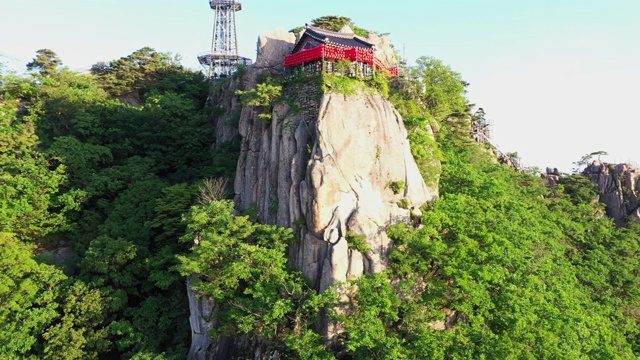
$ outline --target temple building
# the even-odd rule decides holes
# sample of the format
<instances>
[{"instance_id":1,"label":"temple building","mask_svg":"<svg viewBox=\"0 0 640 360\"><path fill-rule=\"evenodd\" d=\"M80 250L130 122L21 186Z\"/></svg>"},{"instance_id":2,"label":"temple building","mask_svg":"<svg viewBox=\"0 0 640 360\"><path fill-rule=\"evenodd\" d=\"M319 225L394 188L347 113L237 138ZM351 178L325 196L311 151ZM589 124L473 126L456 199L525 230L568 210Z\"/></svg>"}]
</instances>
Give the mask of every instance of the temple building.
<instances>
[{"instance_id":1,"label":"temple building","mask_svg":"<svg viewBox=\"0 0 640 360\"><path fill-rule=\"evenodd\" d=\"M304 31L299 37L290 55L285 57L285 77L300 73L304 74L335 73L356 77L371 77L374 70L388 70L393 76L398 76L398 67L388 67L374 55L376 51L375 45L354 34L350 27L346 26L337 32L307 25ZM340 60L349 60L350 62L340 64Z\"/></svg>"}]
</instances>

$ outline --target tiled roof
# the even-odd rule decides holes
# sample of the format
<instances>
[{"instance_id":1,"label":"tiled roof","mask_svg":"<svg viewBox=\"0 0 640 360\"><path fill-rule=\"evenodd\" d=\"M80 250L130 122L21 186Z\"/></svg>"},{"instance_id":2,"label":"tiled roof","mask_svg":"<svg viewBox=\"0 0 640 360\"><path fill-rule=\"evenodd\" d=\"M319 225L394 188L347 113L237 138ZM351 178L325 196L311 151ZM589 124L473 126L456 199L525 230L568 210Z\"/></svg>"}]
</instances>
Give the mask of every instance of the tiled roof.
<instances>
[{"instance_id":1,"label":"tiled roof","mask_svg":"<svg viewBox=\"0 0 640 360\"><path fill-rule=\"evenodd\" d=\"M374 45L357 36L353 33L344 33L331 31L311 26L307 26L303 34L298 42L294 47L293 52L297 52L299 50L297 45L301 43L305 36L308 36L326 44L330 44L350 48L356 47L361 48L370 49L374 47Z\"/></svg>"}]
</instances>

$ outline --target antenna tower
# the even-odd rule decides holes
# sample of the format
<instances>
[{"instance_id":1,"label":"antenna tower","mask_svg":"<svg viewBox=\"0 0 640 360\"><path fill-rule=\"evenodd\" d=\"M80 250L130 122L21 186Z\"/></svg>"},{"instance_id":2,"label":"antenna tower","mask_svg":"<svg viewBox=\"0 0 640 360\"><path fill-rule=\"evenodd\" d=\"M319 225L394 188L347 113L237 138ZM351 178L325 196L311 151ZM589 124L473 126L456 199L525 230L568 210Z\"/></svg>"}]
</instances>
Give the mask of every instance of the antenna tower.
<instances>
[{"instance_id":1,"label":"antenna tower","mask_svg":"<svg viewBox=\"0 0 640 360\"><path fill-rule=\"evenodd\" d=\"M242 10L241 0L209 0L211 9L215 10L215 17L213 31L211 52L198 55L198 60L207 72L209 77L218 78L229 76L234 72L239 64L243 64L247 65L251 63L251 59L238 56L236 27L235 16L236 12Z\"/></svg>"}]
</instances>

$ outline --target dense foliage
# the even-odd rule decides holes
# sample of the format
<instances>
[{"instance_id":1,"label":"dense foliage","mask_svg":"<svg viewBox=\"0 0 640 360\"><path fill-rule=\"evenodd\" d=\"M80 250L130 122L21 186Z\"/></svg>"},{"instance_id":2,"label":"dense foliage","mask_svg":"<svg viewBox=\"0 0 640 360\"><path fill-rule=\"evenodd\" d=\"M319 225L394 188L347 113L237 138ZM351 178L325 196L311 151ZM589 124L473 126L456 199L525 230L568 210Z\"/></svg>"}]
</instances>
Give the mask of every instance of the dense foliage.
<instances>
[{"instance_id":1,"label":"dense foliage","mask_svg":"<svg viewBox=\"0 0 640 360\"><path fill-rule=\"evenodd\" d=\"M323 16L312 20L311 25L317 27L332 31L338 32L345 26L349 26L353 30L355 34L362 37L366 37L369 35L370 31L356 26L350 18L342 16L331 16ZM305 29L303 27L298 27L291 30L296 36Z\"/></svg>"},{"instance_id":2,"label":"dense foliage","mask_svg":"<svg viewBox=\"0 0 640 360\"><path fill-rule=\"evenodd\" d=\"M286 253L291 230L258 224L234 212L232 202L223 199L225 182L206 179L220 175L232 178L237 153L232 143L212 151L213 128L209 117L220 112L222 104L206 105L210 83L199 74L184 70L167 55L144 48L120 59L94 65L91 74L78 74L60 67L61 61L52 50L40 49L30 66L35 72L28 78L0 73L0 318L0 358L64 359L117 358L151 359L184 358L189 342L188 308L184 277L192 276L194 288L215 301L216 335L245 337L289 358L412 359L628 359L640 356L640 226L617 228L605 215L592 184L580 175L564 176L558 185L550 186L539 179L495 163L493 151L470 140L470 105L465 97L466 82L440 60L423 57L400 78L375 77L370 84L388 97L403 116L414 156L426 181L440 186L441 198L423 208L423 216L410 224L392 226L386 230L395 243L387 272L371 274L317 295L300 273L290 269ZM255 106L267 113L275 101L293 101L285 83L272 80L238 94L246 106ZM329 319L343 333L327 348L316 325ZM320 79L334 91L348 91L357 80L333 76ZM366 253L366 242L358 234L349 233L349 247ZM350 19L326 17L315 21L335 27ZM393 191L406 185L400 182L388 184Z\"/></svg>"},{"instance_id":3,"label":"dense foliage","mask_svg":"<svg viewBox=\"0 0 640 360\"><path fill-rule=\"evenodd\" d=\"M0 80L0 237L3 264L0 284L0 358L43 358L152 357L183 358L189 343L188 309L183 277L170 267L177 263L176 255L187 251L189 246L178 241L186 229L180 218L195 203L200 180L216 173L210 148L213 131L206 102L209 91L208 81L200 74L185 70L169 57L146 47L120 59L95 65L92 74L78 74L61 67L55 51L40 49L28 68L39 71L26 78L2 73Z\"/></svg>"},{"instance_id":4,"label":"dense foliage","mask_svg":"<svg viewBox=\"0 0 640 360\"><path fill-rule=\"evenodd\" d=\"M604 359L637 357L639 349L638 324L638 260L640 232L639 227L617 228L610 219L605 219L593 185L579 175L564 177L559 185L550 187L534 176L517 172L495 162L491 151L471 141L468 108L464 95L465 84L458 75L436 59L421 58L410 72L411 76L397 83L390 97L405 119L415 157L420 164L421 152L427 148L442 159L441 198L426 208L419 229L406 225L394 225L387 231L394 241L390 270L384 273L366 276L354 282L358 289L355 304L347 314L335 317L346 327L345 349L353 358L514 359L527 358ZM435 142L429 140L429 129L436 129Z\"/></svg>"},{"instance_id":5,"label":"dense foliage","mask_svg":"<svg viewBox=\"0 0 640 360\"><path fill-rule=\"evenodd\" d=\"M215 316L218 325L213 334L229 336L244 334L269 345L271 349L277 349L296 357L309 358L314 357L331 358L321 342L321 337L313 331L313 325L318 319L320 305L327 305L333 298L331 291L318 296L313 288L309 287L300 273L289 271L286 248L292 236L291 229L253 223L248 216L235 216L232 201L214 201L202 206L194 207L187 218L188 229L184 237L184 242L192 242L196 239L197 244L189 256L179 256L181 264L178 268L184 276L194 275L193 288L214 301L218 306Z\"/></svg>"}]
</instances>

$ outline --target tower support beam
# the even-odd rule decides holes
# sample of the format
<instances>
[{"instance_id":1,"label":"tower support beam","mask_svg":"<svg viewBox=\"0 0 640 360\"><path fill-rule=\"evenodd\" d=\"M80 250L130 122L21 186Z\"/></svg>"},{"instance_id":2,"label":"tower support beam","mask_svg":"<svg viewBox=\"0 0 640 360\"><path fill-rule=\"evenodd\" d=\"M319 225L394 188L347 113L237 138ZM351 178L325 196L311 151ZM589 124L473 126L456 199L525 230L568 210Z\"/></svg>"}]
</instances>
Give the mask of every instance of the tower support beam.
<instances>
[{"instance_id":1,"label":"tower support beam","mask_svg":"<svg viewBox=\"0 0 640 360\"><path fill-rule=\"evenodd\" d=\"M205 69L209 77L217 78L229 76L237 69L237 66L242 64L247 65L251 63L250 59L239 56L237 44L238 44L237 37L235 15L236 12L242 10L242 6L240 0L209 0L211 9L215 11L211 50L207 53L200 54L198 57L199 62Z\"/></svg>"}]
</instances>

